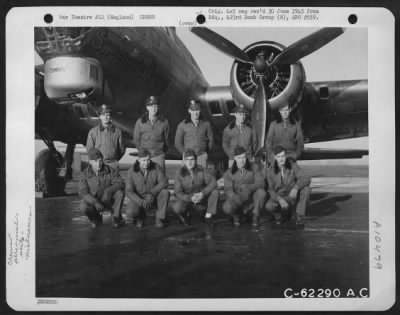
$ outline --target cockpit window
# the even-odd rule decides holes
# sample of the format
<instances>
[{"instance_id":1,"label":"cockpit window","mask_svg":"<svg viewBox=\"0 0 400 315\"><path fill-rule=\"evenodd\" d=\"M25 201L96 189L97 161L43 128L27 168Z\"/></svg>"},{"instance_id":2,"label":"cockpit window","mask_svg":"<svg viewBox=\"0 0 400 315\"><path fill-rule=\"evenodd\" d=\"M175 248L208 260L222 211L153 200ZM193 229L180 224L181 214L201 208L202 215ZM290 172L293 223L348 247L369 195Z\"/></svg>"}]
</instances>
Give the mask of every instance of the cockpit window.
<instances>
[{"instance_id":1,"label":"cockpit window","mask_svg":"<svg viewBox=\"0 0 400 315\"><path fill-rule=\"evenodd\" d=\"M211 114L214 115L222 115L221 107L220 106L219 102L211 102L209 103Z\"/></svg>"},{"instance_id":2,"label":"cockpit window","mask_svg":"<svg viewBox=\"0 0 400 315\"><path fill-rule=\"evenodd\" d=\"M226 101L227 108L229 113L233 113L236 107L236 103L235 105L234 101L230 100L228 101Z\"/></svg>"}]
</instances>

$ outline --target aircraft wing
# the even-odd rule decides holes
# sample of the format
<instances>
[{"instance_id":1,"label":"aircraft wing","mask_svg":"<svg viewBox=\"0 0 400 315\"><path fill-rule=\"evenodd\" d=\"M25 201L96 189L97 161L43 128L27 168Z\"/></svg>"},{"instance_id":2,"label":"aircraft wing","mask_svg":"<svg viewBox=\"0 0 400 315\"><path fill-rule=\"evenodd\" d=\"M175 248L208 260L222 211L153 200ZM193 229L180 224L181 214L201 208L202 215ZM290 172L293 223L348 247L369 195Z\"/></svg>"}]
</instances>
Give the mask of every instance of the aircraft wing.
<instances>
[{"instance_id":1,"label":"aircraft wing","mask_svg":"<svg viewBox=\"0 0 400 315\"><path fill-rule=\"evenodd\" d=\"M352 149L330 149L310 148L305 148L300 158L302 160L311 160L334 159L352 159L361 158L365 155L368 155L368 150Z\"/></svg>"},{"instance_id":2,"label":"aircraft wing","mask_svg":"<svg viewBox=\"0 0 400 315\"><path fill-rule=\"evenodd\" d=\"M300 114L306 143L337 140L368 136L368 80L349 80L347 81L311 82L306 84L301 103L298 109Z\"/></svg>"}]
</instances>

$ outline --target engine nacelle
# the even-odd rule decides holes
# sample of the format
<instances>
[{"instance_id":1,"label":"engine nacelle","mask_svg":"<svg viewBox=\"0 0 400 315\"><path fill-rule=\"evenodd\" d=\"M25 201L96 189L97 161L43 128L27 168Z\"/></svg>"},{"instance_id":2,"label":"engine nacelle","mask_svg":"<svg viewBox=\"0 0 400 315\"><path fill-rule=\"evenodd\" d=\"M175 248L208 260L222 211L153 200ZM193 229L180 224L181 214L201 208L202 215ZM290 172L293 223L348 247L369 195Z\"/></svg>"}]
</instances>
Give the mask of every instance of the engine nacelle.
<instances>
[{"instance_id":1,"label":"engine nacelle","mask_svg":"<svg viewBox=\"0 0 400 315\"><path fill-rule=\"evenodd\" d=\"M264 74L264 86L269 105L271 109L278 109L289 103L294 104L298 103L301 99L306 79L304 69L301 63L299 62L289 65L278 65L269 67ZM240 103L251 109L253 105L255 92L258 84L257 75L253 65L246 63L238 62L234 62L231 71L231 88L233 97L236 103ZM278 43L270 41L260 41L252 44L243 49L252 60L255 60L257 55L264 54L266 61L271 62L285 47Z\"/></svg>"},{"instance_id":2,"label":"engine nacelle","mask_svg":"<svg viewBox=\"0 0 400 315\"><path fill-rule=\"evenodd\" d=\"M44 88L48 98L58 103L65 103L89 100L95 100L103 95L103 71L100 62L93 58L69 57L55 57L46 61L44 68L45 75L44 78Z\"/></svg>"}]
</instances>

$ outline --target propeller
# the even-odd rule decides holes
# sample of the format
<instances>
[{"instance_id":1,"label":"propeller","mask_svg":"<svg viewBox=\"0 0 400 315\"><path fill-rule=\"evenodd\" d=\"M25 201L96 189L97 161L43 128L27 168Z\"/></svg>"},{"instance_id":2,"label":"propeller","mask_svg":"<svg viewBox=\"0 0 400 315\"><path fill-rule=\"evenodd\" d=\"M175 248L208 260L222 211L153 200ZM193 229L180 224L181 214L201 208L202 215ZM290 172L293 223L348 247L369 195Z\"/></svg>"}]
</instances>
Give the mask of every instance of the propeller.
<instances>
[{"instance_id":1,"label":"propeller","mask_svg":"<svg viewBox=\"0 0 400 315\"><path fill-rule=\"evenodd\" d=\"M254 127L256 131L258 142L257 151L263 147L265 139L266 124L265 124L267 117L267 101L264 87L263 82L263 76L260 75L258 78L258 85L255 94L254 102L253 107L251 114L251 120Z\"/></svg>"},{"instance_id":2,"label":"propeller","mask_svg":"<svg viewBox=\"0 0 400 315\"><path fill-rule=\"evenodd\" d=\"M342 28L324 28L305 37L294 43L282 51L273 61L269 66L273 66L277 64L292 64L296 62L302 58L310 54L324 46L345 32Z\"/></svg>"},{"instance_id":3,"label":"propeller","mask_svg":"<svg viewBox=\"0 0 400 315\"><path fill-rule=\"evenodd\" d=\"M222 36L204 27L194 27L190 30L198 36L219 50L240 62L253 64L252 70L257 79L258 84L255 92L251 118L259 140L259 149L264 143L265 133L267 118L267 105L268 101L264 87L264 78L270 74L272 68L280 65L293 64L302 58L314 52L330 42L345 32L343 28L323 28L299 40L283 50L278 55L268 58L261 52L253 60L242 50L234 44Z\"/></svg>"},{"instance_id":4,"label":"propeller","mask_svg":"<svg viewBox=\"0 0 400 315\"><path fill-rule=\"evenodd\" d=\"M252 63L252 61L246 53L241 49L227 39L216 33L207 28L199 27L194 27L190 29L192 32L210 44L219 50L228 55L239 61L246 63Z\"/></svg>"}]
</instances>

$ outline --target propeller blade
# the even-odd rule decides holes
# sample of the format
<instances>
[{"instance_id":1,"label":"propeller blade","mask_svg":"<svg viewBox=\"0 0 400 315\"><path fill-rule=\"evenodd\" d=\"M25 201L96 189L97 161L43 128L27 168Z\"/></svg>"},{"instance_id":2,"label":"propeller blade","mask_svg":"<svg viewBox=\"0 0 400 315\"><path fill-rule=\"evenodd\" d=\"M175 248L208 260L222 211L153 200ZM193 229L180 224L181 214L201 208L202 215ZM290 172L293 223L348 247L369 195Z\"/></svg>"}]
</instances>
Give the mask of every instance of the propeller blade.
<instances>
[{"instance_id":1,"label":"propeller blade","mask_svg":"<svg viewBox=\"0 0 400 315\"><path fill-rule=\"evenodd\" d=\"M257 89L255 93L255 97L251 115L252 124L256 131L258 143L257 151L263 147L265 139L266 120L267 110L267 101L265 91L262 80L262 77L259 77Z\"/></svg>"},{"instance_id":2,"label":"propeller blade","mask_svg":"<svg viewBox=\"0 0 400 315\"><path fill-rule=\"evenodd\" d=\"M294 43L282 51L274 60L271 64L271 66L278 64L292 64L296 62L302 58L310 54L319 49L333 40L342 34L343 34L344 30L343 28L324 28L309 35Z\"/></svg>"},{"instance_id":3,"label":"propeller blade","mask_svg":"<svg viewBox=\"0 0 400 315\"><path fill-rule=\"evenodd\" d=\"M228 55L234 58L239 61L246 63L252 63L252 61L246 53L245 53L238 47L227 39L205 27L195 27L191 28L192 32L219 50Z\"/></svg>"}]
</instances>

